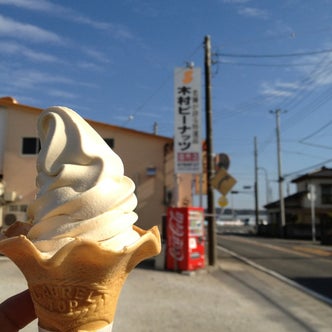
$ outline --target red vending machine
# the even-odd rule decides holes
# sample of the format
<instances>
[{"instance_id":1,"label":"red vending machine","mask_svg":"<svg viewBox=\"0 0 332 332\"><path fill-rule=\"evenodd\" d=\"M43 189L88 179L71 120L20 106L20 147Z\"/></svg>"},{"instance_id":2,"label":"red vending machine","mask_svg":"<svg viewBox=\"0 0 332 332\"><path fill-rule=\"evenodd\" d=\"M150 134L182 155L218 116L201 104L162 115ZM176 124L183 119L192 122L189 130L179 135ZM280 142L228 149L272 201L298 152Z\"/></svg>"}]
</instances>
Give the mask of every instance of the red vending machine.
<instances>
[{"instance_id":1,"label":"red vending machine","mask_svg":"<svg viewBox=\"0 0 332 332\"><path fill-rule=\"evenodd\" d=\"M167 211L166 233L166 268L171 270L190 271L202 268L205 266L204 232L204 208L193 207L173 208L169 207Z\"/></svg>"}]
</instances>

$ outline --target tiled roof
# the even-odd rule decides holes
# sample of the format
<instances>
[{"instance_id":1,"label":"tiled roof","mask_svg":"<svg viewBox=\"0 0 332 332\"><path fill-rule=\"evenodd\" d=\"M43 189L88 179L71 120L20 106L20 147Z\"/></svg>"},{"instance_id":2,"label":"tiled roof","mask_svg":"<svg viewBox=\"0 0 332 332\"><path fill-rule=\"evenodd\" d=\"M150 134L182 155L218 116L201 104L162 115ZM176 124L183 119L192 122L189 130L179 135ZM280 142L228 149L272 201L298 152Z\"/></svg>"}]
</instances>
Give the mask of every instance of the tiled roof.
<instances>
[{"instance_id":1,"label":"tiled roof","mask_svg":"<svg viewBox=\"0 0 332 332\"><path fill-rule=\"evenodd\" d=\"M294 206L294 204L298 204L299 208L301 205L301 201L302 197L308 193L307 191L300 191L302 192L297 192L284 198L285 205ZM264 207L267 209L269 209L279 207L280 201L278 200L273 202L272 202L265 205Z\"/></svg>"},{"instance_id":2,"label":"tiled roof","mask_svg":"<svg viewBox=\"0 0 332 332\"><path fill-rule=\"evenodd\" d=\"M299 177L292 180L293 183L301 182L306 180L315 179L323 179L321 178L328 179L332 179L332 170L331 168L323 167L318 170L316 170L312 172L304 174Z\"/></svg>"}]
</instances>

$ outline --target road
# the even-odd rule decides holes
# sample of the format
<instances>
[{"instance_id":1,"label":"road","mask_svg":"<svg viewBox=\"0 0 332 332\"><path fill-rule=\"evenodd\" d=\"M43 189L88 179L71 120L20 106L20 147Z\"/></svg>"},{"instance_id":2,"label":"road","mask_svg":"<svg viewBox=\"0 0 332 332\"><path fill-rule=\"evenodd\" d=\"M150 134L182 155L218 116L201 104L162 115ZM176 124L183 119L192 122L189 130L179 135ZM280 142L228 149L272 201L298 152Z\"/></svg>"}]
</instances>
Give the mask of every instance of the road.
<instances>
[{"instance_id":1,"label":"road","mask_svg":"<svg viewBox=\"0 0 332 332\"><path fill-rule=\"evenodd\" d=\"M322 296L332 303L332 248L327 248L317 244L313 244L309 241L302 241L260 238L252 236L222 234L224 235L218 235L218 245L264 268L275 272Z\"/></svg>"}]
</instances>

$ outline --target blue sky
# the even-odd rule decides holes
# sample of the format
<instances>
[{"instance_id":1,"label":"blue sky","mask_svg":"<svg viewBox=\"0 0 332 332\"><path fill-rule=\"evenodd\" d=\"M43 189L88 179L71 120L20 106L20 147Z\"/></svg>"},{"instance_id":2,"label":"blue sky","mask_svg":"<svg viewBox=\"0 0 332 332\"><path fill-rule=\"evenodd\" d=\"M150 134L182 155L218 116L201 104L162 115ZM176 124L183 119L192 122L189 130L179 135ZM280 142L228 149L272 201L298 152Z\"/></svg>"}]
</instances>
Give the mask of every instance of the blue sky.
<instances>
[{"instance_id":1,"label":"blue sky","mask_svg":"<svg viewBox=\"0 0 332 332\"><path fill-rule=\"evenodd\" d=\"M148 132L152 132L154 122L158 123L158 134L173 137L173 68L184 66L190 60L203 69L204 52L203 47L204 35L210 35L213 55L212 77L214 153L227 153L231 160L229 171L238 181L235 190L243 191L243 186L254 185L254 137L258 137L258 166L266 170L273 193L272 199L277 199L276 117L268 111L279 109L286 111L280 114L282 157L282 171L286 178L285 191L294 192L294 186L286 184L300 171L310 171L320 165L331 166L332 152L331 136L332 118L332 1L328 0L206 0L161 1L157 0L123 0L119 1L99 0L94 1L0 0L0 96L12 96L21 103L43 108L54 105L64 105L72 108L85 117L95 120ZM236 195L230 200L235 207L253 207L253 194L249 193ZM260 206L266 202L264 170L259 170L259 192Z\"/></svg>"}]
</instances>

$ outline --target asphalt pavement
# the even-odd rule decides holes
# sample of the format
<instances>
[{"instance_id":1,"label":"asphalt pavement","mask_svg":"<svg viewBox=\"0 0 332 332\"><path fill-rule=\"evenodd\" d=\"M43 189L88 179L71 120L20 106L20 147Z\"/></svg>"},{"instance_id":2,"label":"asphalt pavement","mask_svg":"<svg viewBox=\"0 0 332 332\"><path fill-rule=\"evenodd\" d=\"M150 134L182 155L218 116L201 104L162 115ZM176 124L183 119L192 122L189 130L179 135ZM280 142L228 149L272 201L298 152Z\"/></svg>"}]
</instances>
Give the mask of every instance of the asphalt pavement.
<instances>
[{"instance_id":1,"label":"asphalt pavement","mask_svg":"<svg viewBox=\"0 0 332 332\"><path fill-rule=\"evenodd\" d=\"M317 296L322 300L332 305L332 246L324 246L317 242L305 240L266 238L251 236L228 235L218 236L218 242L220 246L236 257L254 265L258 268L265 269L280 278L286 278L298 285L304 287L306 291L311 291L313 296Z\"/></svg>"},{"instance_id":2,"label":"asphalt pavement","mask_svg":"<svg viewBox=\"0 0 332 332\"><path fill-rule=\"evenodd\" d=\"M208 332L233 331L239 332L258 331L280 332L285 331L331 331L332 321L332 307L318 300L296 288L231 256L224 251L220 251L217 266L212 268L208 268L191 273L180 273L156 269L150 261L146 261L134 270L129 276L122 291L119 301L114 323L113 332L126 332L130 331L141 332L157 331L200 332L204 330ZM1 278L0 283L0 301L26 288L26 283L23 276L13 263L5 257L0 257ZM38 326L36 321L21 331L28 332L36 332Z\"/></svg>"}]
</instances>

